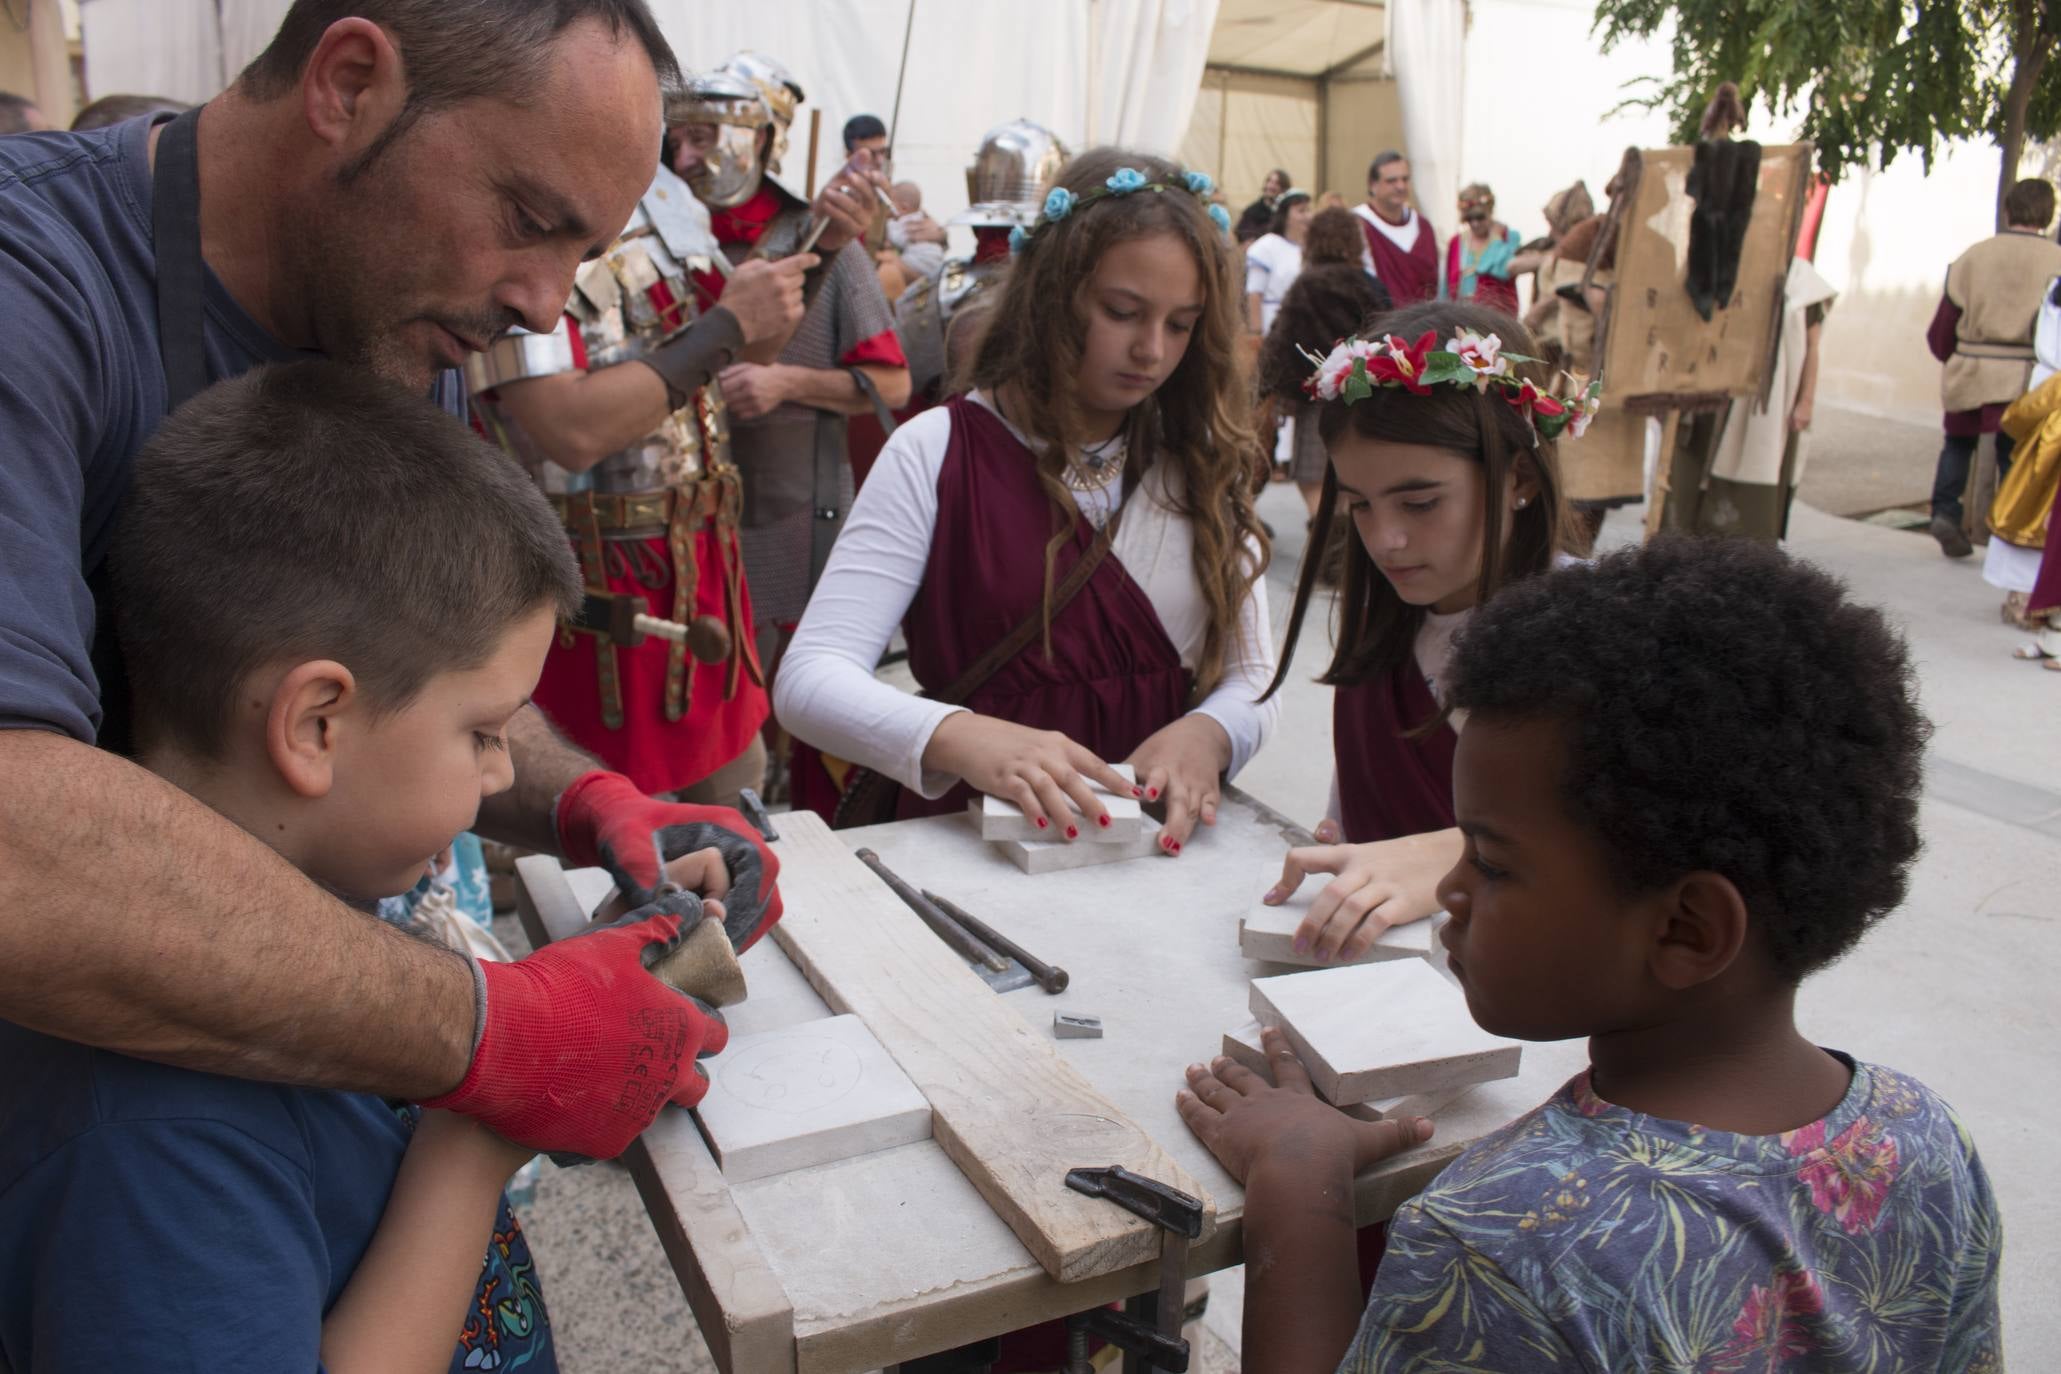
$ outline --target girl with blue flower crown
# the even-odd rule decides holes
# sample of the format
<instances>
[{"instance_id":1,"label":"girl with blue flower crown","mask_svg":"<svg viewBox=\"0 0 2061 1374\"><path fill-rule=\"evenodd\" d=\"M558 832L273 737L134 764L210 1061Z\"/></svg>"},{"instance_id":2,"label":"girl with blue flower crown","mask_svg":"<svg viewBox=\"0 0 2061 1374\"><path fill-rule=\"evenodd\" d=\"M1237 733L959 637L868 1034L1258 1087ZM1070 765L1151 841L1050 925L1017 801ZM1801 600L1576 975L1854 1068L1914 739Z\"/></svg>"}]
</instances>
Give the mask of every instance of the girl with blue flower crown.
<instances>
[{"instance_id":1,"label":"girl with blue flower crown","mask_svg":"<svg viewBox=\"0 0 2061 1374\"><path fill-rule=\"evenodd\" d=\"M860 494L781 669L774 708L794 736L901 783L900 816L961 810L972 791L1010 799L1058 841L1110 822L1093 786L1134 794L1165 811L1158 847L1176 857L1200 825L1214 824L1220 785L1261 747L1279 707L1259 702L1274 666L1263 579L1269 549L1246 483L1253 440L1247 393L1236 364L1241 304L1226 221L1208 177L1146 154L1101 148L1074 158L1055 178L1036 220L1016 233L1018 252L960 384L967 393L906 423L889 441ZM876 681L874 669L899 625L922 696ZM877 819L881 808L844 808L845 820ZM1135 782L1111 765L1130 763Z\"/></svg>"}]
</instances>

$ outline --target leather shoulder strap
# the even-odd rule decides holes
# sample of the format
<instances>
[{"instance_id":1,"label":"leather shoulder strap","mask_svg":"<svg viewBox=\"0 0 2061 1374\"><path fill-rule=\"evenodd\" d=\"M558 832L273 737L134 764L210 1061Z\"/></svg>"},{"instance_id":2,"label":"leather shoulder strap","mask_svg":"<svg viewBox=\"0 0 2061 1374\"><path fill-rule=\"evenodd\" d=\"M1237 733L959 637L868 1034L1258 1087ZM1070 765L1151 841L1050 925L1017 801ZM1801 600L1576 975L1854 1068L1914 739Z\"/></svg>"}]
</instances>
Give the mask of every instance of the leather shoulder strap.
<instances>
[{"instance_id":1,"label":"leather shoulder strap","mask_svg":"<svg viewBox=\"0 0 2061 1374\"><path fill-rule=\"evenodd\" d=\"M1046 623L1041 606L1036 608L1006 637L995 644L946 688L931 698L948 705L961 705L1005 665L1012 661L1040 635ZM1120 507L1102 528L1097 537L1055 589L1051 609L1051 619L1056 620L1098 569L1110 551L1122 513Z\"/></svg>"}]
</instances>

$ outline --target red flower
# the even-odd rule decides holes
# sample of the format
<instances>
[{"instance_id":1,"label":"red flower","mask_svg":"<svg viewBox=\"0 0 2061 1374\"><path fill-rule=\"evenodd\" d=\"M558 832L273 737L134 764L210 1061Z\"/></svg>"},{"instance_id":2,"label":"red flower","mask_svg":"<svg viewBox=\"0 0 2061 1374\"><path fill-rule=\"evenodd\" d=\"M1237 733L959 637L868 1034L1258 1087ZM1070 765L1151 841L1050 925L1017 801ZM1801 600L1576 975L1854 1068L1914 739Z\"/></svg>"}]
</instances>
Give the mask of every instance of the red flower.
<instances>
[{"instance_id":1,"label":"red flower","mask_svg":"<svg viewBox=\"0 0 2061 1374\"><path fill-rule=\"evenodd\" d=\"M1530 380L1525 380L1514 390L1506 390L1505 399L1520 412L1545 417L1557 417L1565 413L1566 405L1559 400L1542 392Z\"/></svg>"},{"instance_id":2,"label":"red flower","mask_svg":"<svg viewBox=\"0 0 2061 1374\"><path fill-rule=\"evenodd\" d=\"M1368 375L1375 383L1391 382L1401 385L1416 395L1430 395L1430 387L1419 381L1427 364L1427 356L1436 342L1436 331L1426 331L1412 345L1392 334L1384 337L1385 352L1381 356L1369 358L1366 364Z\"/></svg>"},{"instance_id":3,"label":"red flower","mask_svg":"<svg viewBox=\"0 0 2061 1374\"><path fill-rule=\"evenodd\" d=\"M1819 1211L1836 1219L1850 1236L1875 1230L1882 1206L1901 1169L1897 1141L1864 1115L1830 1144L1813 1153L1814 1157L1799 1170L1798 1177L1810 1187L1812 1203ZM1796 1146L1809 1138L1798 1132L1799 1139L1788 1146L1792 1153L1801 1153ZM1822 1142L1822 1123L1814 1124Z\"/></svg>"},{"instance_id":4,"label":"red flower","mask_svg":"<svg viewBox=\"0 0 2061 1374\"><path fill-rule=\"evenodd\" d=\"M1728 1374L1750 1368L1773 1370L1786 1360L1809 1355L1816 1345L1801 1319L1823 1314L1824 1297L1812 1274L1800 1269L1777 1270L1770 1285L1753 1287L1733 1325L1733 1338L1717 1354L1711 1368Z\"/></svg>"}]
</instances>

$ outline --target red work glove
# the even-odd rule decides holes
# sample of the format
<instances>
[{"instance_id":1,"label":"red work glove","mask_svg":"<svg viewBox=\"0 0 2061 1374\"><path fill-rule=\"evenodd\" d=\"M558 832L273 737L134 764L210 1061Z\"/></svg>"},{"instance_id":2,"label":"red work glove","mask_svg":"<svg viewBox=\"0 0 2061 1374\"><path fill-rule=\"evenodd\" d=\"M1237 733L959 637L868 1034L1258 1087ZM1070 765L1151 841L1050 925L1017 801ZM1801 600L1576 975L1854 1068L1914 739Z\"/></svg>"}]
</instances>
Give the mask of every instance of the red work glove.
<instances>
[{"instance_id":1,"label":"red work glove","mask_svg":"<svg viewBox=\"0 0 2061 1374\"><path fill-rule=\"evenodd\" d=\"M621 774L596 770L580 777L560 795L553 810L562 855L570 866L603 866L634 907L650 902L658 880L658 850L662 848L666 862L699 849L714 848L720 852L731 877L731 889L723 899L726 931L738 952L747 948L778 920L783 910L776 882L780 863L750 822L731 808L662 802L646 796Z\"/></svg>"},{"instance_id":2,"label":"red work glove","mask_svg":"<svg viewBox=\"0 0 2061 1374\"><path fill-rule=\"evenodd\" d=\"M702 909L699 899L684 892L568 938L514 963L479 962L485 987L477 1042L468 1072L455 1090L422 1105L467 1114L510 1140L550 1152L561 1161L615 1157L651 1123L668 1101L692 1108L708 1090L708 1079L693 1060L723 1050L730 1035L720 1012L652 977L647 968L677 946Z\"/></svg>"}]
</instances>

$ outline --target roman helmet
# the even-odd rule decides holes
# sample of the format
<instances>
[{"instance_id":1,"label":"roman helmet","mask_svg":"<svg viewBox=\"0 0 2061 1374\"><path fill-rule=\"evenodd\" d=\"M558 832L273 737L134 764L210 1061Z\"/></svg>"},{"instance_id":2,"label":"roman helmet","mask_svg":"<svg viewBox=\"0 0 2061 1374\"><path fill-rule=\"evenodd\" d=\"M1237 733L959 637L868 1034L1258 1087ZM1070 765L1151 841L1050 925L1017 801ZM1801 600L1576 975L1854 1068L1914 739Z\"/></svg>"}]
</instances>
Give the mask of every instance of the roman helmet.
<instances>
[{"instance_id":1,"label":"roman helmet","mask_svg":"<svg viewBox=\"0 0 2061 1374\"><path fill-rule=\"evenodd\" d=\"M1054 133L1029 119L1018 119L991 130L984 138L966 172L970 205L951 220L950 224L994 227L1031 226L1040 212L1044 192L1071 155Z\"/></svg>"},{"instance_id":2,"label":"roman helmet","mask_svg":"<svg viewBox=\"0 0 2061 1374\"><path fill-rule=\"evenodd\" d=\"M767 171L777 175L782 171L782 159L787 149L789 132L800 106L806 99L803 89L784 65L759 53L744 50L731 57L719 70L746 79L758 90L770 111L775 132L771 153L767 161Z\"/></svg>"},{"instance_id":3,"label":"roman helmet","mask_svg":"<svg viewBox=\"0 0 2061 1374\"><path fill-rule=\"evenodd\" d=\"M715 129L715 142L687 179L696 197L709 207L726 208L743 204L758 191L767 170L761 159L760 134L775 122L758 86L746 78L720 70L689 77L678 90L668 93L665 116L668 127L706 125Z\"/></svg>"}]
</instances>

